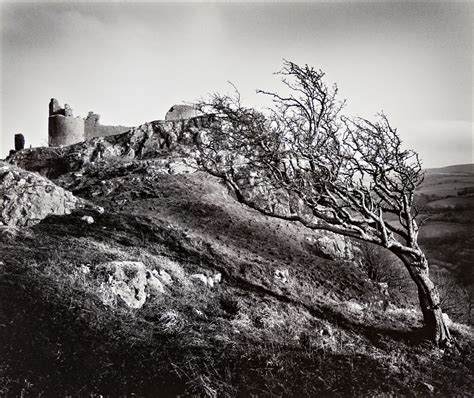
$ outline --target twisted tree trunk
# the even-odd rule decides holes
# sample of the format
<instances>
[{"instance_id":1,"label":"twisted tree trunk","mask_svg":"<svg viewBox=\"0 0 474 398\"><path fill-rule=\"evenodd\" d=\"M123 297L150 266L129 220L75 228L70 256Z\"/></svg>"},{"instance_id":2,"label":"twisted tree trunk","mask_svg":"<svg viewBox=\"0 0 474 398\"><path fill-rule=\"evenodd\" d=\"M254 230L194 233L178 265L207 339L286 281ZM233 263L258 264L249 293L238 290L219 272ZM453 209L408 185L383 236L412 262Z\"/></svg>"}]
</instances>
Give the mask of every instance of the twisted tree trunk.
<instances>
[{"instance_id":1,"label":"twisted tree trunk","mask_svg":"<svg viewBox=\"0 0 474 398\"><path fill-rule=\"evenodd\" d=\"M404 258L403 261L408 270L409 274L417 285L420 305L423 316L425 326L428 337L439 346L443 346L450 345L451 341L451 336L448 328L443 318L443 314L440 305L440 296L437 288L431 280L429 276L429 267L426 259L423 257L416 260L411 259L411 261Z\"/></svg>"}]
</instances>

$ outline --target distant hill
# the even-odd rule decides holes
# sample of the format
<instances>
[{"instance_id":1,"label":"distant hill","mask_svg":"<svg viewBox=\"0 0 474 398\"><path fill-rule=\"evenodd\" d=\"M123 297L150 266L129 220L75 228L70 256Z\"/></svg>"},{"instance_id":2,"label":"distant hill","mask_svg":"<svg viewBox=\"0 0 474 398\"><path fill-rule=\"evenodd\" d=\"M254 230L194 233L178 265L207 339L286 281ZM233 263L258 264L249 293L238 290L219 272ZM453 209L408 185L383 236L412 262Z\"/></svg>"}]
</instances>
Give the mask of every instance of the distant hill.
<instances>
[{"instance_id":1,"label":"distant hill","mask_svg":"<svg viewBox=\"0 0 474 398\"><path fill-rule=\"evenodd\" d=\"M438 268L448 270L467 286L474 281L474 271L471 266L474 253L472 249L473 245L472 233L474 222L474 164L463 164L437 168L426 169L425 179L417 191L417 197L418 203L422 209L422 216L425 220L420 232L420 243L427 255L434 270Z\"/></svg>"},{"instance_id":2,"label":"distant hill","mask_svg":"<svg viewBox=\"0 0 474 398\"><path fill-rule=\"evenodd\" d=\"M474 164L464 164L460 165L455 165L439 168L434 168L426 169L425 179L424 181L417 191L417 195L426 195L431 196L431 201L459 195L464 195L474 189Z\"/></svg>"},{"instance_id":3,"label":"distant hill","mask_svg":"<svg viewBox=\"0 0 474 398\"><path fill-rule=\"evenodd\" d=\"M454 165L438 168L429 168L424 171L428 174L474 174L474 164L473 163L469 164Z\"/></svg>"}]
</instances>

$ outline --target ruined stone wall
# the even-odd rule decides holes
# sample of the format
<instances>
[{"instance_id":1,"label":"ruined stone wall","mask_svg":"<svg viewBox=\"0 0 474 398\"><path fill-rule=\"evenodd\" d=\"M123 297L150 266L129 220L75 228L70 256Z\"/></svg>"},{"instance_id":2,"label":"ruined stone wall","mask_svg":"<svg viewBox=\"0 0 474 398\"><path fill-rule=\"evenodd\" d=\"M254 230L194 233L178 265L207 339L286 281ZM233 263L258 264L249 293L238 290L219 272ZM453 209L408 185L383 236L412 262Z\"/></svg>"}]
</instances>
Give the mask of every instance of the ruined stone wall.
<instances>
[{"instance_id":1,"label":"ruined stone wall","mask_svg":"<svg viewBox=\"0 0 474 398\"><path fill-rule=\"evenodd\" d=\"M80 170L88 163L103 159L114 159L121 158L127 160L136 160L153 159L171 154L183 153L186 158L192 159L196 150L195 145L200 142L208 129L221 125L219 119L213 115L206 115L190 119L175 121L153 121L134 128L127 132L118 135L106 137L98 137L73 145L60 148L36 148L15 152L7 158L8 162L27 170L36 172L49 178L57 178L66 173Z\"/></svg>"},{"instance_id":2,"label":"ruined stone wall","mask_svg":"<svg viewBox=\"0 0 474 398\"><path fill-rule=\"evenodd\" d=\"M118 126L100 125L93 128L88 128L86 124L85 129L85 139L97 137L102 137L120 134L127 131L131 129L130 127L122 126Z\"/></svg>"},{"instance_id":3,"label":"ruined stone wall","mask_svg":"<svg viewBox=\"0 0 474 398\"><path fill-rule=\"evenodd\" d=\"M85 128L85 139L88 139L96 137L101 137L115 135L128 131L132 128L125 126L117 125L119 126L105 125L101 125L99 120L101 116L90 111L88 115L84 120Z\"/></svg>"},{"instance_id":4,"label":"ruined stone wall","mask_svg":"<svg viewBox=\"0 0 474 398\"><path fill-rule=\"evenodd\" d=\"M62 109L56 98L52 98L49 104L48 135L49 146L54 146L54 147L73 144L84 140L84 120L79 117L74 117L72 108L67 103Z\"/></svg>"},{"instance_id":5,"label":"ruined stone wall","mask_svg":"<svg viewBox=\"0 0 474 398\"><path fill-rule=\"evenodd\" d=\"M54 147L74 144L86 140L99 137L105 137L117 135L130 131L135 128L119 125L104 125L100 124L100 115L93 112L89 112L86 118L74 117L72 108L66 103L63 109L57 100L52 98L49 104L49 124L48 128L49 138L49 145ZM209 116L204 116L197 110L191 106L185 105L174 105L169 110L161 124L168 141L173 141L177 131L192 127L199 128L203 122L205 125L209 120Z\"/></svg>"},{"instance_id":6,"label":"ruined stone wall","mask_svg":"<svg viewBox=\"0 0 474 398\"><path fill-rule=\"evenodd\" d=\"M70 145L84 140L84 120L79 117L69 117L61 115L54 115L49 117L48 124L48 128L49 146L57 146Z\"/></svg>"},{"instance_id":7,"label":"ruined stone wall","mask_svg":"<svg viewBox=\"0 0 474 398\"><path fill-rule=\"evenodd\" d=\"M174 121L188 119L196 117L202 115L199 111L193 107L188 105L173 105L165 115L165 121Z\"/></svg>"}]
</instances>

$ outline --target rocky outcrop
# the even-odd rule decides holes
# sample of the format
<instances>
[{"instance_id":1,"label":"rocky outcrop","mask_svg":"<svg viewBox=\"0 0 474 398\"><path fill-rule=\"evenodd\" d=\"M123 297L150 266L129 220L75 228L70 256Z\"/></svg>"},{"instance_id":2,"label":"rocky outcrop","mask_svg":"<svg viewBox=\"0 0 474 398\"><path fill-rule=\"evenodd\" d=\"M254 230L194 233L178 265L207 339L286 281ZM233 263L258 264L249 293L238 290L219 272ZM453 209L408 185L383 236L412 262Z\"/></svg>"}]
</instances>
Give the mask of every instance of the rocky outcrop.
<instances>
[{"instance_id":1,"label":"rocky outcrop","mask_svg":"<svg viewBox=\"0 0 474 398\"><path fill-rule=\"evenodd\" d=\"M131 261L116 261L102 264L96 270L103 280L102 285L102 298L105 304L110 304L111 298L115 300L118 296L129 308L141 308L146 300L146 294L145 289L147 281L146 274L146 269L143 263Z\"/></svg>"},{"instance_id":2,"label":"rocky outcrop","mask_svg":"<svg viewBox=\"0 0 474 398\"><path fill-rule=\"evenodd\" d=\"M0 225L19 227L34 225L50 214L61 215L68 214L73 210L79 207L83 207L86 202L76 197L70 192L59 187L47 179L38 175L4 163L0 163Z\"/></svg>"},{"instance_id":3,"label":"rocky outcrop","mask_svg":"<svg viewBox=\"0 0 474 398\"><path fill-rule=\"evenodd\" d=\"M212 288L216 285L222 282L222 274L219 272L211 276L207 276L201 273L197 274L192 274L190 277L191 280L197 281L210 288Z\"/></svg>"},{"instance_id":4,"label":"rocky outcrop","mask_svg":"<svg viewBox=\"0 0 474 398\"><path fill-rule=\"evenodd\" d=\"M259 207L277 215L288 216L295 213L305 218L309 221L315 221L316 219L308 208L304 206L300 198L297 196L292 197L288 192L283 189L273 189L263 184L253 182L259 178L257 174L242 168L239 182L243 188L242 191L248 200L254 203ZM359 254L359 249L355 241L347 237L326 230L318 229L305 236L305 246L311 252L321 257L334 260L344 260L353 261Z\"/></svg>"},{"instance_id":5,"label":"rocky outcrop","mask_svg":"<svg viewBox=\"0 0 474 398\"><path fill-rule=\"evenodd\" d=\"M184 174L196 171L196 144L202 141L209 129L221 126L218 118L212 115L206 115L184 119L164 121L153 121L134 128L127 132L113 136L93 138L77 144L59 148L44 148L28 149L14 153L8 160L11 163L54 179L66 174L58 183L75 192L84 191L96 179L107 180L106 171L110 169L117 171L123 169L128 172L137 167L146 167L146 173ZM244 194L258 206L278 215L284 215L295 212L312 218L311 214L296 198L292 198L285 190L274 190L258 183L259 176L243 168L239 171ZM350 239L322 230L315 232L308 237L307 243L315 254L332 259L351 260L357 256L357 247ZM96 195L106 195L115 188L105 181L101 189L96 189ZM111 167L102 165L102 161L110 162ZM79 177L75 178L76 172Z\"/></svg>"},{"instance_id":6,"label":"rocky outcrop","mask_svg":"<svg viewBox=\"0 0 474 398\"><path fill-rule=\"evenodd\" d=\"M128 308L141 308L145 303L148 297L161 295L165 290L165 285L171 284L171 278L165 271L166 277L163 277L162 274L155 270L149 271L142 262L132 261L114 261L105 263L99 265L94 271L101 283L101 288L99 294L104 304L109 305L115 305L118 299L122 301Z\"/></svg>"},{"instance_id":7,"label":"rocky outcrop","mask_svg":"<svg viewBox=\"0 0 474 398\"><path fill-rule=\"evenodd\" d=\"M12 154L7 161L27 170L37 172L49 178L56 178L66 173L78 171L88 164L101 160L135 160L150 159L173 153L183 152L186 157L192 157L193 145L201 136L203 129L210 127L215 121L213 116L202 116L185 120L173 121L155 121L144 124L122 134L105 137L98 137L65 147L51 148L42 148L26 149Z\"/></svg>"},{"instance_id":8,"label":"rocky outcrop","mask_svg":"<svg viewBox=\"0 0 474 398\"><path fill-rule=\"evenodd\" d=\"M274 272L274 281L280 284L286 284L288 281L289 277L289 273L288 269L276 269Z\"/></svg>"},{"instance_id":9,"label":"rocky outcrop","mask_svg":"<svg viewBox=\"0 0 474 398\"><path fill-rule=\"evenodd\" d=\"M360 250L355 242L349 238L329 231L321 230L317 230L310 234L306 235L305 240L305 245L308 250L321 257L336 260L346 260L350 261L355 259L359 254Z\"/></svg>"}]
</instances>

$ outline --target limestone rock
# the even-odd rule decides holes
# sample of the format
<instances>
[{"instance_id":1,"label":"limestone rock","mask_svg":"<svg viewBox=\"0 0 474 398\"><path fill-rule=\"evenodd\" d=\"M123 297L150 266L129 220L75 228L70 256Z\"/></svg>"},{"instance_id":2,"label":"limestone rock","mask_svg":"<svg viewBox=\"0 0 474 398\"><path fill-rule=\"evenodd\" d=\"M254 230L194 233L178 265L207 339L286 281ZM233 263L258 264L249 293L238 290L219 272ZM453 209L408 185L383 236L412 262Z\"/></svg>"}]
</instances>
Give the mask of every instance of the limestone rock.
<instances>
[{"instance_id":1,"label":"limestone rock","mask_svg":"<svg viewBox=\"0 0 474 398\"><path fill-rule=\"evenodd\" d=\"M105 285L104 292L110 291L114 296L119 297L129 308L141 308L144 304L146 300L147 272L145 266L142 262L128 261L115 261L104 263L99 266L97 270L102 276ZM104 294L102 298L105 304L108 295Z\"/></svg>"},{"instance_id":2,"label":"limestone rock","mask_svg":"<svg viewBox=\"0 0 474 398\"><path fill-rule=\"evenodd\" d=\"M195 164L195 166L187 164L185 161L173 161L169 163L169 167L168 172L170 174L186 174L195 172L198 168Z\"/></svg>"},{"instance_id":3,"label":"limestone rock","mask_svg":"<svg viewBox=\"0 0 474 398\"><path fill-rule=\"evenodd\" d=\"M81 216L81 220L88 224L93 224L94 222L94 221L93 217L89 216L83 216L82 218Z\"/></svg>"},{"instance_id":4,"label":"limestone rock","mask_svg":"<svg viewBox=\"0 0 474 398\"><path fill-rule=\"evenodd\" d=\"M288 269L276 269L274 273L274 278L276 282L284 284L288 282L289 274L289 273Z\"/></svg>"},{"instance_id":5,"label":"limestone rock","mask_svg":"<svg viewBox=\"0 0 474 398\"><path fill-rule=\"evenodd\" d=\"M358 250L355 244L350 239L338 234L322 230L318 230L311 234L309 234L305 237L306 245L309 250L322 257L337 260L353 260L357 255Z\"/></svg>"},{"instance_id":6,"label":"limestone rock","mask_svg":"<svg viewBox=\"0 0 474 398\"><path fill-rule=\"evenodd\" d=\"M213 275L213 279L215 284L218 284L222 282L222 274L219 272Z\"/></svg>"},{"instance_id":7,"label":"limestone rock","mask_svg":"<svg viewBox=\"0 0 474 398\"><path fill-rule=\"evenodd\" d=\"M83 207L85 203L81 199L77 198L70 192L59 187L49 180L36 174L32 173L4 163L0 163L0 222L4 225L21 227L34 225L50 214L61 215L68 214L76 208Z\"/></svg>"},{"instance_id":8,"label":"limestone rock","mask_svg":"<svg viewBox=\"0 0 474 398\"><path fill-rule=\"evenodd\" d=\"M42 148L26 149L12 153L8 158L7 161L24 169L37 172L49 178L56 178L67 173L82 172L87 166L99 161L112 160L116 162L120 159L126 161L150 159L162 159L164 171L170 174L182 174L196 171L196 150L193 146L203 131L215 122L212 116L202 116L181 121L153 121L131 129L124 133L93 138L83 141L84 137L75 137L73 133L67 133L68 140L74 138L75 144L71 145L58 147L58 145L66 145L63 132L67 130L60 126L58 140L53 143L54 148ZM77 119L83 123L82 119L55 115L50 117L51 137L55 137L56 125L62 123L75 124Z\"/></svg>"},{"instance_id":9,"label":"limestone rock","mask_svg":"<svg viewBox=\"0 0 474 398\"><path fill-rule=\"evenodd\" d=\"M214 279L211 277L207 277L207 286L211 288L215 287L214 286Z\"/></svg>"},{"instance_id":10,"label":"limestone rock","mask_svg":"<svg viewBox=\"0 0 474 398\"><path fill-rule=\"evenodd\" d=\"M194 280L199 281L205 285L207 286L208 280L207 276L206 276L203 274L193 274L189 277Z\"/></svg>"},{"instance_id":11,"label":"limestone rock","mask_svg":"<svg viewBox=\"0 0 474 398\"><path fill-rule=\"evenodd\" d=\"M212 288L217 284L221 283L222 279L222 275L219 271L218 273L216 273L212 276L207 276L203 274L191 274L190 278L200 282L206 286L210 288Z\"/></svg>"},{"instance_id":12,"label":"limestone rock","mask_svg":"<svg viewBox=\"0 0 474 398\"><path fill-rule=\"evenodd\" d=\"M172 278L169 273L161 269L158 271L154 269L154 270L151 271L152 275L162 283L162 284L167 286L172 284Z\"/></svg>"},{"instance_id":13,"label":"limestone rock","mask_svg":"<svg viewBox=\"0 0 474 398\"><path fill-rule=\"evenodd\" d=\"M158 295L164 293L165 289L163 284L155 275L155 274L149 271L146 271L147 287L147 292L151 295Z\"/></svg>"}]
</instances>

